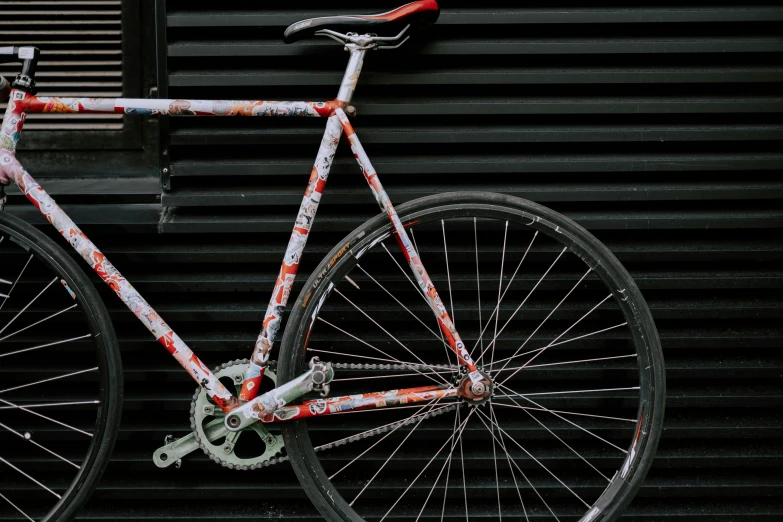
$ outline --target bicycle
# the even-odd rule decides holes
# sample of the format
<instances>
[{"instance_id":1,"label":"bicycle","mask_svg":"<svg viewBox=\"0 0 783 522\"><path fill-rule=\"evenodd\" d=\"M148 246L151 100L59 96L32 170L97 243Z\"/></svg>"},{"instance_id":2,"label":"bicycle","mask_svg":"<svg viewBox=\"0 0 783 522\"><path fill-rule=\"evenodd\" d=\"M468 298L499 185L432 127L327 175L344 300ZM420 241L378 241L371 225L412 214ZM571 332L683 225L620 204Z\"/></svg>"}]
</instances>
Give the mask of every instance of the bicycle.
<instances>
[{"instance_id":1,"label":"bicycle","mask_svg":"<svg viewBox=\"0 0 783 522\"><path fill-rule=\"evenodd\" d=\"M0 60L23 63L12 89L0 79L0 101L10 97L0 133L0 210L7 200L1 187L14 183L199 385L190 406L191 433L178 440L169 440L152 455L157 467L177 466L185 456L199 449L215 462L236 470L259 469L290 460L306 493L325 519L332 521L398 518L540 517L587 522L616 520L640 487L651 464L662 428L665 396L664 366L659 339L649 308L632 278L606 246L569 218L530 201L489 192L444 193L393 206L350 121L352 99L367 51L397 48L435 23L440 13L436 0L419 0L383 14L305 19L285 30L287 44L317 35L332 38L351 56L335 100L317 102L72 98L36 97L35 73L40 51L34 47L0 48ZM26 114L43 112L114 112L128 114L207 116L287 116L327 118L326 128L251 359L228 361L211 372L21 165L14 155ZM120 354L109 314L91 283L64 249L37 229L0 211L0 356L4 381L0 386L0 432L13 454L0 455L0 504L26 519L66 520L83 505L107 465L118 430L123 393ZM276 362L270 356L339 142L344 134L381 211L335 246L313 272L291 309ZM72 368L71 354L93 361L87 368ZM402 483L392 482L390 474L404 474Z\"/></svg>"}]
</instances>

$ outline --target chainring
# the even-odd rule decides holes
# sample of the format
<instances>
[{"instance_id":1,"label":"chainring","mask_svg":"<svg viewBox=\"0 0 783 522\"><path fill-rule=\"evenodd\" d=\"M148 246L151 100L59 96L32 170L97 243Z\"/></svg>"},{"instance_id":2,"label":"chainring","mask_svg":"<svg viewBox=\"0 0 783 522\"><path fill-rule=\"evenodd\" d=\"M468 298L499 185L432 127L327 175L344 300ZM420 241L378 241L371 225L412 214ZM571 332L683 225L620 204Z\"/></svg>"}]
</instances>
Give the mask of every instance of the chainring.
<instances>
[{"instance_id":1,"label":"chainring","mask_svg":"<svg viewBox=\"0 0 783 522\"><path fill-rule=\"evenodd\" d=\"M284 447L283 439L280 433L272 433L265 424L258 423L238 432L230 432L223 427L224 412L211 400L203 388L198 388L193 397L190 411L191 426L199 446L210 459L230 469L248 470L266 466L277 461ZM230 379L239 393L245 371L249 365L248 359L229 361L213 370L218 379ZM253 454L263 449L262 454L255 456L239 456L235 452L240 437L253 437L253 445L243 444L243 448L255 447ZM277 381L275 372L267 367L263 378L269 378L274 385ZM225 435L215 436L225 431Z\"/></svg>"}]
</instances>

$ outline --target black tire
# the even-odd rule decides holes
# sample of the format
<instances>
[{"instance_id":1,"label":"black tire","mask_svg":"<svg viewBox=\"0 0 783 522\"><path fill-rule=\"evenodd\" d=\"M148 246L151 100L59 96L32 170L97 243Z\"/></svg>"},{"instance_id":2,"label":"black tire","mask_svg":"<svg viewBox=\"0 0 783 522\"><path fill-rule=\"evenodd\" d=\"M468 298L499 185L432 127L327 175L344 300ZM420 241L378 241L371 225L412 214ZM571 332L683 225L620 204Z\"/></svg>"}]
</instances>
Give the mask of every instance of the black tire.
<instances>
[{"instance_id":1,"label":"black tire","mask_svg":"<svg viewBox=\"0 0 783 522\"><path fill-rule=\"evenodd\" d=\"M617 519L639 489L651 465L662 429L665 397L665 380L663 358L657 332L649 309L636 284L614 255L589 232L565 216L532 202L504 195L485 193L448 193L423 198L401 205L397 209L400 219L406 225L426 220L428 216L459 215L497 215L524 221L525 225L566 246L592 268L615 298L608 303L614 303L627 322L630 340L637 351L640 395L636 419L642 419L632 430L636 433L636 443L632 437L623 469L617 472L588 511L580 504L579 520L609 522ZM364 255L379 239L391 233L388 216L378 215L352 232L327 255L308 280L293 307L282 343L278 376L284 383L306 370L308 344L317 331L315 318L333 293L333 289L358 263L357 257ZM310 435L318 436L319 424L327 417L281 423L286 449L302 486L327 521L363 521L329 479L314 448ZM332 384L332 396L348 394ZM445 290L439 286L441 296L446 304ZM422 253L422 261L428 266L428 256ZM498 490L498 510L501 494Z\"/></svg>"},{"instance_id":2,"label":"black tire","mask_svg":"<svg viewBox=\"0 0 783 522\"><path fill-rule=\"evenodd\" d=\"M50 335L52 330L86 329L85 340L74 343L60 345L55 357L69 357L69 349L79 364L95 364L96 371L89 371L86 379L76 376L77 381L58 381L61 392L55 396L46 383L43 390L36 388L39 397L49 401L64 401L70 392L96 397L97 404L52 412L50 407L48 413L62 422L68 422L64 415L74 415L73 424L91 430L92 436L83 442L69 444L62 452L68 459L79 460L79 468L70 475L61 471L57 460L47 456L51 464L44 466L29 460L21 462L49 478L47 467L52 470L51 486L61 497L59 501L37 502L29 491L16 487L16 482L26 480L7 469L2 473L8 481L3 482L8 499L37 520L60 521L70 520L85 503L95 488L109 461L119 428L123 394L122 365L116 336L107 310L93 285L73 259L54 241L30 225L4 212L0 212L0 237L4 237L6 244L0 244L0 257L6 256L6 268L21 256L30 257L16 293L25 294L24 280L33 274L38 277L45 273L58 279L36 304L52 307L61 299L75 303L75 308L46 323L47 331L40 335ZM29 365L29 361L17 362L12 358L0 360L0 369L5 373L14 370L14 364ZM48 371L64 373L54 362ZM46 438L46 430L42 427L40 432L31 431L33 436L39 433ZM6 509L18 516L5 501L0 500ZM51 437L43 444L58 444ZM13 393L1 397L12 401ZM35 351L42 358L50 355ZM26 419L14 419L21 425ZM11 457L22 459L18 452ZM0 271L5 264L0 258ZM36 331L33 327L25 333Z\"/></svg>"}]
</instances>

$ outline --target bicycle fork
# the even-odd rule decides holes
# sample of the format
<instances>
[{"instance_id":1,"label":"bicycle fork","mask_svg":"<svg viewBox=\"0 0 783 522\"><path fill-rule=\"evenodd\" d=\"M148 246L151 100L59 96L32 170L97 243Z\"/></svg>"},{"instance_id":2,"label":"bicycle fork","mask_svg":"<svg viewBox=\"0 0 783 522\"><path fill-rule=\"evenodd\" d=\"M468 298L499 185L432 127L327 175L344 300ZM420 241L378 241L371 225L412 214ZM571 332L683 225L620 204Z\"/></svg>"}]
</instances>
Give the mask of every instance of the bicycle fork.
<instances>
[{"instance_id":1,"label":"bicycle fork","mask_svg":"<svg viewBox=\"0 0 783 522\"><path fill-rule=\"evenodd\" d=\"M377 175L352 126L343 110L338 108L335 112L348 139L353 153L372 191L381 210L387 214L394 228L394 235L430 307L436 316L440 328L451 349L456 355L458 363L468 369L471 380L484 380L489 378L478 370L456 329L434 285L425 268ZM232 411L225 419L225 427L231 431L238 431L262 419L271 417L275 412L313 389L314 370L311 362L311 369L295 379L248 402ZM326 382L331 381L331 373Z\"/></svg>"}]
</instances>

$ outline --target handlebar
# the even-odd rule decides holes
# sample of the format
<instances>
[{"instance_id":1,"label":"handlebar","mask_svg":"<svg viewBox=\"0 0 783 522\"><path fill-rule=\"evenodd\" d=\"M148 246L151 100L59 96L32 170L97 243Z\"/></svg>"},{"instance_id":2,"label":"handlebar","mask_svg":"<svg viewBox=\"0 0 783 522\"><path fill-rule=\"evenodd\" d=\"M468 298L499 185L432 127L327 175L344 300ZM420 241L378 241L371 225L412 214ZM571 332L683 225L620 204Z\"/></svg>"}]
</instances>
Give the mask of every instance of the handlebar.
<instances>
[{"instance_id":1,"label":"handlebar","mask_svg":"<svg viewBox=\"0 0 783 522\"><path fill-rule=\"evenodd\" d=\"M11 84L4 77L0 76L0 103L3 103L9 100L11 89Z\"/></svg>"}]
</instances>

